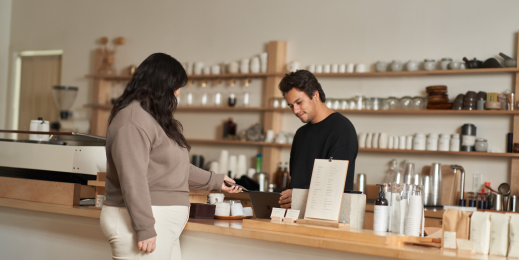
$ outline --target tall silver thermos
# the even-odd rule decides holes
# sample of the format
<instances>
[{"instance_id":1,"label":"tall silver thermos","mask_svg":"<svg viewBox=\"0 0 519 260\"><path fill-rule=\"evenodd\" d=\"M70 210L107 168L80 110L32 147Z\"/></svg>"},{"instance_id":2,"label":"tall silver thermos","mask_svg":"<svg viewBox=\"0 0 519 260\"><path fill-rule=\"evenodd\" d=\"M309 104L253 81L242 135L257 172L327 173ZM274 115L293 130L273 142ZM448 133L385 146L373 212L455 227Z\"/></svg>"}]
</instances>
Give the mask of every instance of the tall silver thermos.
<instances>
[{"instance_id":1,"label":"tall silver thermos","mask_svg":"<svg viewBox=\"0 0 519 260\"><path fill-rule=\"evenodd\" d=\"M253 180L257 182L259 185L259 191L265 192L268 191L269 183L269 178L270 180L269 174L262 172L256 172L253 177Z\"/></svg>"},{"instance_id":2,"label":"tall silver thermos","mask_svg":"<svg viewBox=\"0 0 519 260\"><path fill-rule=\"evenodd\" d=\"M430 171L429 175L424 176L424 202L426 206L441 206L442 196L442 180L441 163L433 163Z\"/></svg>"}]
</instances>

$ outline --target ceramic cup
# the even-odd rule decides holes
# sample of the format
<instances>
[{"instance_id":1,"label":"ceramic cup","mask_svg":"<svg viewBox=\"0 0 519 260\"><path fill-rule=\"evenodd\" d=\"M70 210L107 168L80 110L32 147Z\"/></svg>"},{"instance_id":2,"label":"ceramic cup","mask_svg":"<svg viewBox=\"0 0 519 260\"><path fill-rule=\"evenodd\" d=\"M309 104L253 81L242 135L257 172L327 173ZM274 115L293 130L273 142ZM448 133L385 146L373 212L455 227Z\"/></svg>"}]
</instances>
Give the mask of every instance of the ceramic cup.
<instances>
[{"instance_id":1,"label":"ceramic cup","mask_svg":"<svg viewBox=\"0 0 519 260\"><path fill-rule=\"evenodd\" d=\"M241 73L245 74L250 72L249 66L250 60L248 59L242 59L240 65L240 73Z\"/></svg>"},{"instance_id":2,"label":"ceramic cup","mask_svg":"<svg viewBox=\"0 0 519 260\"><path fill-rule=\"evenodd\" d=\"M350 63L346 65L346 72L349 73L353 73L354 71L354 69L355 65L351 63Z\"/></svg>"},{"instance_id":3,"label":"ceramic cup","mask_svg":"<svg viewBox=\"0 0 519 260\"><path fill-rule=\"evenodd\" d=\"M373 133L372 140L372 148L379 148L379 133Z\"/></svg>"},{"instance_id":4,"label":"ceramic cup","mask_svg":"<svg viewBox=\"0 0 519 260\"><path fill-rule=\"evenodd\" d=\"M260 61L261 73L266 73L267 71L268 57L268 53L266 52L264 52L259 55Z\"/></svg>"},{"instance_id":5,"label":"ceramic cup","mask_svg":"<svg viewBox=\"0 0 519 260\"><path fill-rule=\"evenodd\" d=\"M358 146L361 148L365 148L366 146L366 142L367 134L365 133L359 133L358 138Z\"/></svg>"},{"instance_id":6,"label":"ceramic cup","mask_svg":"<svg viewBox=\"0 0 519 260\"><path fill-rule=\"evenodd\" d=\"M323 73L323 65L317 65L315 71L315 73Z\"/></svg>"},{"instance_id":7,"label":"ceramic cup","mask_svg":"<svg viewBox=\"0 0 519 260\"><path fill-rule=\"evenodd\" d=\"M274 131L272 130L267 130L266 135L265 142L273 142L274 140Z\"/></svg>"},{"instance_id":8,"label":"ceramic cup","mask_svg":"<svg viewBox=\"0 0 519 260\"><path fill-rule=\"evenodd\" d=\"M431 71L435 69L436 65L436 63L434 59L425 59L424 62L424 70Z\"/></svg>"},{"instance_id":9,"label":"ceramic cup","mask_svg":"<svg viewBox=\"0 0 519 260\"><path fill-rule=\"evenodd\" d=\"M478 100L477 103L477 110L485 110L485 106L486 100Z\"/></svg>"},{"instance_id":10,"label":"ceramic cup","mask_svg":"<svg viewBox=\"0 0 519 260\"><path fill-rule=\"evenodd\" d=\"M391 70L394 71L402 71L403 66L401 61L397 60L393 60L395 61L392 61L391 66Z\"/></svg>"},{"instance_id":11,"label":"ceramic cup","mask_svg":"<svg viewBox=\"0 0 519 260\"><path fill-rule=\"evenodd\" d=\"M194 65L193 71L195 75L201 75L204 67L204 63L202 62L195 62Z\"/></svg>"},{"instance_id":12,"label":"ceramic cup","mask_svg":"<svg viewBox=\"0 0 519 260\"><path fill-rule=\"evenodd\" d=\"M213 65L211 68L211 74L219 74L221 73L221 69L220 65Z\"/></svg>"},{"instance_id":13,"label":"ceramic cup","mask_svg":"<svg viewBox=\"0 0 519 260\"><path fill-rule=\"evenodd\" d=\"M330 64L326 64L324 65L323 66L323 73L330 73L331 71L331 66Z\"/></svg>"},{"instance_id":14,"label":"ceramic cup","mask_svg":"<svg viewBox=\"0 0 519 260\"><path fill-rule=\"evenodd\" d=\"M258 57L254 57L251 59L250 66L250 72L253 73L259 73L261 70L260 62L260 58Z\"/></svg>"},{"instance_id":15,"label":"ceramic cup","mask_svg":"<svg viewBox=\"0 0 519 260\"><path fill-rule=\"evenodd\" d=\"M383 61L377 61L375 65L375 71L380 72L385 72L387 69L387 63Z\"/></svg>"},{"instance_id":16,"label":"ceramic cup","mask_svg":"<svg viewBox=\"0 0 519 260\"><path fill-rule=\"evenodd\" d=\"M229 73L238 73L239 71L239 67L240 67L238 62L234 61L230 63L229 62L228 69Z\"/></svg>"},{"instance_id":17,"label":"ceramic cup","mask_svg":"<svg viewBox=\"0 0 519 260\"><path fill-rule=\"evenodd\" d=\"M460 68L460 64L461 66L460 62L456 61L451 61L453 62L450 62L448 66L450 68L448 69L455 70L459 70Z\"/></svg>"},{"instance_id":18,"label":"ceramic cup","mask_svg":"<svg viewBox=\"0 0 519 260\"><path fill-rule=\"evenodd\" d=\"M195 63L189 62L187 66L186 72L188 75L192 75L193 74L193 70L194 64Z\"/></svg>"},{"instance_id":19,"label":"ceramic cup","mask_svg":"<svg viewBox=\"0 0 519 260\"><path fill-rule=\"evenodd\" d=\"M442 70L446 70L448 69L448 65L453 61L451 58L443 58L440 63L440 67Z\"/></svg>"},{"instance_id":20,"label":"ceramic cup","mask_svg":"<svg viewBox=\"0 0 519 260\"><path fill-rule=\"evenodd\" d=\"M367 72L367 68L366 64L358 63L360 64L356 64L355 68L355 72L358 73L363 73Z\"/></svg>"},{"instance_id":21,"label":"ceramic cup","mask_svg":"<svg viewBox=\"0 0 519 260\"><path fill-rule=\"evenodd\" d=\"M369 133L366 135L366 139L365 146L367 148L372 148L372 138L374 134L373 133Z\"/></svg>"},{"instance_id":22,"label":"ceramic cup","mask_svg":"<svg viewBox=\"0 0 519 260\"><path fill-rule=\"evenodd\" d=\"M338 70L339 73L345 73L346 71L346 64L340 64Z\"/></svg>"},{"instance_id":23,"label":"ceramic cup","mask_svg":"<svg viewBox=\"0 0 519 260\"><path fill-rule=\"evenodd\" d=\"M316 65L314 64L312 64L308 66L308 71L312 73L315 73L316 69Z\"/></svg>"},{"instance_id":24,"label":"ceramic cup","mask_svg":"<svg viewBox=\"0 0 519 260\"><path fill-rule=\"evenodd\" d=\"M331 73L338 73L339 69L339 65L337 64L332 64L331 67Z\"/></svg>"},{"instance_id":25,"label":"ceramic cup","mask_svg":"<svg viewBox=\"0 0 519 260\"><path fill-rule=\"evenodd\" d=\"M408 61L406 65L406 69L409 71L417 71L418 69L418 65L419 65L417 61L413 60L409 60L411 61Z\"/></svg>"},{"instance_id":26,"label":"ceramic cup","mask_svg":"<svg viewBox=\"0 0 519 260\"><path fill-rule=\"evenodd\" d=\"M387 133L380 133L379 136L379 140L378 145L380 149L387 149L388 147L388 141L389 137Z\"/></svg>"},{"instance_id":27,"label":"ceramic cup","mask_svg":"<svg viewBox=\"0 0 519 260\"><path fill-rule=\"evenodd\" d=\"M209 66L207 66L203 68L203 73L204 75L208 75L211 74L211 67Z\"/></svg>"},{"instance_id":28,"label":"ceramic cup","mask_svg":"<svg viewBox=\"0 0 519 260\"><path fill-rule=\"evenodd\" d=\"M287 65L287 70L290 72L295 72L300 69L300 63L298 62L292 62Z\"/></svg>"}]
</instances>

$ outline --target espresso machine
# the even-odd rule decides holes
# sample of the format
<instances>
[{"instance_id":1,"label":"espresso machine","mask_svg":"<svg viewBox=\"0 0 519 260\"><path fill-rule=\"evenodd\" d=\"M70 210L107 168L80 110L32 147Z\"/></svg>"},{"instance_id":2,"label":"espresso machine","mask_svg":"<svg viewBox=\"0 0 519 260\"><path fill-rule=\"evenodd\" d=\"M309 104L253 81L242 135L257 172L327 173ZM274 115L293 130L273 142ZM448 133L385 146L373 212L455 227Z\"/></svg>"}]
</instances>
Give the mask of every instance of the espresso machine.
<instances>
[{"instance_id":1,"label":"espresso machine","mask_svg":"<svg viewBox=\"0 0 519 260\"><path fill-rule=\"evenodd\" d=\"M72 118L72 112L68 110L72 107L72 106L77 96L78 91L78 87L72 86L53 86L53 94L55 102L57 106L60 111L60 120L52 123L51 128L57 131L70 131L72 132L77 131L76 127Z\"/></svg>"}]
</instances>

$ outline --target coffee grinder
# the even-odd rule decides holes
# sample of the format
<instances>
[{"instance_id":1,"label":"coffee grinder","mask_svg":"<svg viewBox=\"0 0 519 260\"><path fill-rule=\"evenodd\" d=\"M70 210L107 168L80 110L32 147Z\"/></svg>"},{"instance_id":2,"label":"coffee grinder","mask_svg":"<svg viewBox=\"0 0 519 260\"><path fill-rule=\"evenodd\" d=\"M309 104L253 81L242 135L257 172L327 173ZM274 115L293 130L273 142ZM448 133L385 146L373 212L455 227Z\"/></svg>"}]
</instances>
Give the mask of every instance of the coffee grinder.
<instances>
[{"instance_id":1,"label":"coffee grinder","mask_svg":"<svg viewBox=\"0 0 519 260\"><path fill-rule=\"evenodd\" d=\"M77 96L78 91L78 87L72 86L53 86L53 94L55 102L57 106L60 111L60 120L52 123L51 128L57 131L63 130L64 131L75 131L75 125L72 119L72 112L68 110L72 107L72 106Z\"/></svg>"}]
</instances>

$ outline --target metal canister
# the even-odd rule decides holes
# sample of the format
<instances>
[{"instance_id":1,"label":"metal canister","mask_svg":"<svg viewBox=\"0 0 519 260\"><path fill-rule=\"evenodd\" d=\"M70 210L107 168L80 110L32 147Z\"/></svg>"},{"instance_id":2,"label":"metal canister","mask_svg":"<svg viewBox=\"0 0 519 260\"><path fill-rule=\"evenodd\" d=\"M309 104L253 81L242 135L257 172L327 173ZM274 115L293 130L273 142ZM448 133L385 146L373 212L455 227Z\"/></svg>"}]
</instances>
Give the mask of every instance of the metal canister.
<instances>
[{"instance_id":1,"label":"metal canister","mask_svg":"<svg viewBox=\"0 0 519 260\"><path fill-rule=\"evenodd\" d=\"M433 163L431 167L430 173L429 176L430 176L429 183L429 194L426 206L441 206L442 194L442 177L441 164L437 163Z\"/></svg>"},{"instance_id":2,"label":"metal canister","mask_svg":"<svg viewBox=\"0 0 519 260\"><path fill-rule=\"evenodd\" d=\"M367 190L366 183L366 174L362 173L358 173L360 174L357 174L357 183L356 181L357 190L363 192L361 193L366 194Z\"/></svg>"},{"instance_id":3,"label":"metal canister","mask_svg":"<svg viewBox=\"0 0 519 260\"><path fill-rule=\"evenodd\" d=\"M509 207L509 211L514 212L518 212L517 205L517 197L518 196L514 195L510 197Z\"/></svg>"},{"instance_id":4,"label":"metal canister","mask_svg":"<svg viewBox=\"0 0 519 260\"><path fill-rule=\"evenodd\" d=\"M492 210L501 211L503 210L502 197L502 195L498 194L493 194L493 203Z\"/></svg>"},{"instance_id":5,"label":"metal canister","mask_svg":"<svg viewBox=\"0 0 519 260\"><path fill-rule=\"evenodd\" d=\"M259 191L265 192L268 191L269 181L269 174L261 172L257 172L254 176L254 178L253 178L259 185Z\"/></svg>"}]
</instances>

